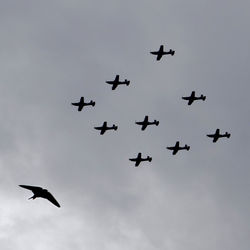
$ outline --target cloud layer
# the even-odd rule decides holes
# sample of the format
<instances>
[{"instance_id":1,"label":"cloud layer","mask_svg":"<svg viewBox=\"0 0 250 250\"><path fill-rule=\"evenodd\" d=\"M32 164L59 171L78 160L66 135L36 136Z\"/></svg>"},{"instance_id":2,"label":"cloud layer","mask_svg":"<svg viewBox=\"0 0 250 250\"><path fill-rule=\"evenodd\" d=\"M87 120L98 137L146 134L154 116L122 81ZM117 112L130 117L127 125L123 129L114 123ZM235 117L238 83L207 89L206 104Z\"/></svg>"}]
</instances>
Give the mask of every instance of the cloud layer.
<instances>
[{"instance_id":1,"label":"cloud layer","mask_svg":"<svg viewBox=\"0 0 250 250\"><path fill-rule=\"evenodd\" d=\"M74 1L44 1L39 3L27 1L12 1L2 4L0 12L1 41L0 126L0 166L1 172L0 207L0 249L12 250L17 249L51 250L82 249L130 249L208 250L234 249L247 250L249 245L249 180L248 153L250 148L249 119L249 48L250 36L248 31L249 17L249 3L242 1L153 1ZM58 209L43 199L27 201L31 193L19 188L19 184L36 185L49 189L63 207ZM177 51L175 57L164 57L159 63L149 52L157 49L162 44ZM112 91L105 81L113 79L117 73L131 81L131 85ZM198 102L189 107L180 97L191 94L192 89L207 96L206 102ZM70 103L79 100L81 96L96 101L96 107L84 109L80 114ZM134 122L142 119L146 115L161 122L159 127L150 127L143 133ZM229 140L220 140L214 145L205 134L214 132L217 127L232 134ZM139 152L153 157L152 163L147 163L136 169L128 160ZM104 120L119 125L119 130L101 136L92 127L102 125ZM178 140L191 146L191 150L172 156L165 146L173 145Z\"/></svg>"}]
</instances>

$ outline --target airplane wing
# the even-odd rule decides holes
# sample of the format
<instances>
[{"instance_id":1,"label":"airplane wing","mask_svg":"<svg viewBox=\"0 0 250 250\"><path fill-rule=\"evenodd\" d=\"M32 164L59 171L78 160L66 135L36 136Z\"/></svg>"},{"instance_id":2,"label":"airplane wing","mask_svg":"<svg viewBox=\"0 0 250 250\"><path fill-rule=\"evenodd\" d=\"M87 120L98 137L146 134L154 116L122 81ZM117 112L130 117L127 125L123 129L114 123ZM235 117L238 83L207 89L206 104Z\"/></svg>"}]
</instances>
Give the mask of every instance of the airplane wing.
<instances>
[{"instance_id":1,"label":"airplane wing","mask_svg":"<svg viewBox=\"0 0 250 250\"><path fill-rule=\"evenodd\" d=\"M102 127L100 134L103 135L104 134L106 130L103 128Z\"/></svg>"},{"instance_id":2,"label":"airplane wing","mask_svg":"<svg viewBox=\"0 0 250 250\"><path fill-rule=\"evenodd\" d=\"M218 136L214 136L213 141L214 143L217 142L217 141L219 137Z\"/></svg>"},{"instance_id":3,"label":"airplane wing","mask_svg":"<svg viewBox=\"0 0 250 250\"><path fill-rule=\"evenodd\" d=\"M119 82L119 75L116 75L114 82Z\"/></svg>"},{"instance_id":4,"label":"airplane wing","mask_svg":"<svg viewBox=\"0 0 250 250\"><path fill-rule=\"evenodd\" d=\"M79 104L78 109L79 113L83 108L85 106L83 104Z\"/></svg>"},{"instance_id":5,"label":"airplane wing","mask_svg":"<svg viewBox=\"0 0 250 250\"><path fill-rule=\"evenodd\" d=\"M114 81L112 88L112 90L115 90L117 87L119 85L115 82Z\"/></svg>"},{"instance_id":6,"label":"airplane wing","mask_svg":"<svg viewBox=\"0 0 250 250\"><path fill-rule=\"evenodd\" d=\"M36 186L22 185L18 185L21 187L29 190L33 192L34 193L38 191L41 191L43 188Z\"/></svg>"},{"instance_id":7,"label":"airplane wing","mask_svg":"<svg viewBox=\"0 0 250 250\"><path fill-rule=\"evenodd\" d=\"M47 192L46 196L46 200L47 199L56 206L59 207L60 207L60 205L50 192Z\"/></svg>"},{"instance_id":8,"label":"airplane wing","mask_svg":"<svg viewBox=\"0 0 250 250\"><path fill-rule=\"evenodd\" d=\"M159 60L162 58L163 54L158 53L156 60L158 61Z\"/></svg>"},{"instance_id":9,"label":"airplane wing","mask_svg":"<svg viewBox=\"0 0 250 250\"><path fill-rule=\"evenodd\" d=\"M178 148L176 148L174 149L172 154L174 155L178 152Z\"/></svg>"},{"instance_id":10,"label":"airplane wing","mask_svg":"<svg viewBox=\"0 0 250 250\"><path fill-rule=\"evenodd\" d=\"M147 124L145 122L142 126L141 130L145 130L147 126Z\"/></svg>"},{"instance_id":11,"label":"airplane wing","mask_svg":"<svg viewBox=\"0 0 250 250\"><path fill-rule=\"evenodd\" d=\"M179 150L179 141L177 141L174 147L173 151L173 155L175 155Z\"/></svg>"},{"instance_id":12,"label":"airplane wing","mask_svg":"<svg viewBox=\"0 0 250 250\"><path fill-rule=\"evenodd\" d=\"M215 143L219 138L220 133L220 129L216 129L216 133L215 131L213 142Z\"/></svg>"},{"instance_id":13,"label":"airplane wing","mask_svg":"<svg viewBox=\"0 0 250 250\"><path fill-rule=\"evenodd\" d=\"M141 159L137 159L135 165L135 167L138 167L141 161L139 160Z\"/></svg>"},{"instance_id":14,"label":"airplane wing","mask_svg":"<svg viewBox=\"0 0 250 250\"><path fill-rule=\"evenodd\" d=\"M193 103L194 99L189 99L188 104L189 105L191 105Z\"/></svg>"}]
</instances>

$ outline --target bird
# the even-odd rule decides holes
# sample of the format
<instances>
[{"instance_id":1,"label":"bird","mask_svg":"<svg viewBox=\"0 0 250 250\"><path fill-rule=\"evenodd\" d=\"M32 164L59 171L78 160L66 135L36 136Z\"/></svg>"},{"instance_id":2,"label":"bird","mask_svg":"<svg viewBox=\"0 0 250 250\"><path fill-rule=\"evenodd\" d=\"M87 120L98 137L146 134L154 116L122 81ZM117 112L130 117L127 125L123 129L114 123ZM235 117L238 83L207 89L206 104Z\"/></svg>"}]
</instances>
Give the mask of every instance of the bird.
<instances>
[{"instance_id":1,"label":"bird","mask_svg":"<svg viewBox=\"0 0 250 250\"><path fill-rule=\"evenodd\" d=\"M60 205L50 192L47 190L42 188L42 187L26 185L18 185L21 187L32 191L33 192L33 196L28 199L43 198L49 200L49 201L55 205L55 206L60 207Z\"/></svg>"}]
</instances>

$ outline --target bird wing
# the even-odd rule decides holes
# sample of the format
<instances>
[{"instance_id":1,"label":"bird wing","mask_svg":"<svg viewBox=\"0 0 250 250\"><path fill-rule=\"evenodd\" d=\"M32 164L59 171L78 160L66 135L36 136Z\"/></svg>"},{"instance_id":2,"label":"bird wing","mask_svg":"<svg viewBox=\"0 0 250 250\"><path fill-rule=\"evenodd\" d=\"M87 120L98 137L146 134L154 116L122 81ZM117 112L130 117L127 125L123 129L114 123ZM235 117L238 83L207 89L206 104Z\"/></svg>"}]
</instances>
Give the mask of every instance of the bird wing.
<instances>
[{"instance_id":1,"label":"bird wing","mask_svg":"<svg viewBox=\"0 0 250 250\"><path fill-rule=\"evenodd\" d=\"M36 186L23 185L19 185L20 187L30 190L34 193L38 191L41 191L43 188Z\"/></svg>"},{"instance_id":2,"label":"bird wing","mask_svg":"<svg viewBox=\"0 0 250 250\"><path fill-rule=\"evenodd\" d=\"M45 199L46 198L47 199L56 206L59 207L60 207L60 205L50 192L47 192Z\"/></svg>"}]
</instances>

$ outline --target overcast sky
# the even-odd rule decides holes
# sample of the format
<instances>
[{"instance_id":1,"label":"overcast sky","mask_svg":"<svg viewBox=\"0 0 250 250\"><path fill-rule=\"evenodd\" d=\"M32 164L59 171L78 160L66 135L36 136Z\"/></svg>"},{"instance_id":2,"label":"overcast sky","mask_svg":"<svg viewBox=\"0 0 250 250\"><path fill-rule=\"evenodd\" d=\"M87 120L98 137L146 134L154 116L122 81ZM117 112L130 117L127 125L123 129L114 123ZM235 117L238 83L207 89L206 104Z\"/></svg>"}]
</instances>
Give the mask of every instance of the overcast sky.
<instances>
[{"instance_id":1,"label":"overcast sky","mask_svg":"<svg viewBox=\"0 0 250 250\"><path fill-rule=\"evenodd\" d=\"M246 1L184 0L127 1L115 0L98 1L88 0L26 1L1 1L0 8L0 184L0 247L4 250L69 250L166 250L248 250L250 243L250 190L249 177L250 123L249 78L250 52L249 13L250 3ZM48 188L61 205L60 209L44 199L28 200L32 192L18 188L19 184L34 185ZM148 52L159 49L161 44L176 51L175 56L164 56L160 62ZM116 74L131 81L130 86L122 86L113 91L105 81L114 79ZM145 162L136 169L128 159L136 156L139 151L154 158L151 163ZM142 132L135 122L143 119L145 115L160 121L159 127L151 126ZM70 103L79 100L81 96L96 102L96 107L86 107L80 113ZM215 132L217 127L232 134L230 139L222 139L214 144L206 134ZM197 101L190 106L180 97L190 95L193 90L208 97L205 102ZM181 151L174 157L166 147L174 145L177 140L191 146L190 151ZM109 131L102 136L92 127L101 125L105 120L110 124L118 125L118 131Z\"/></svg>"}]
</instances>

